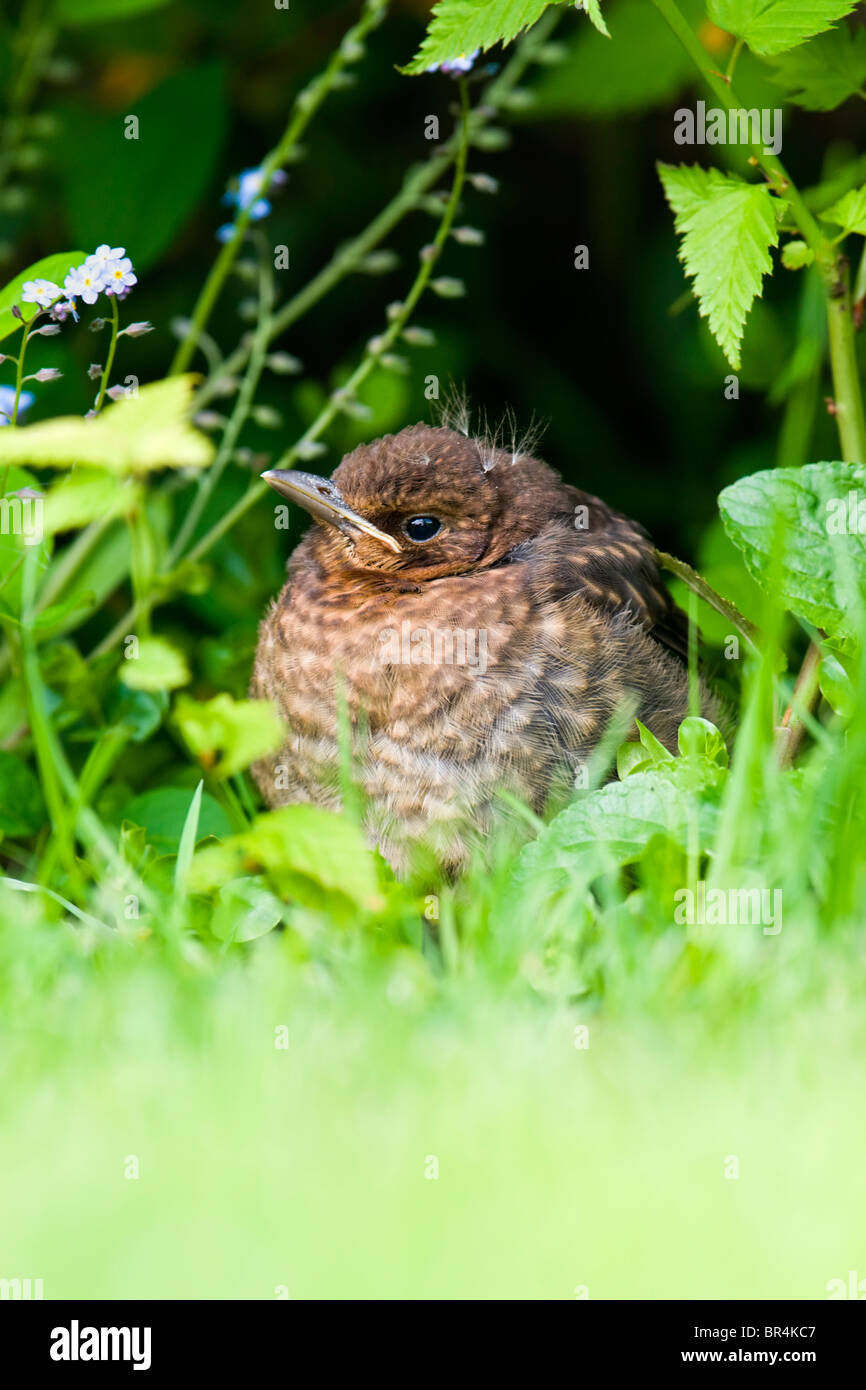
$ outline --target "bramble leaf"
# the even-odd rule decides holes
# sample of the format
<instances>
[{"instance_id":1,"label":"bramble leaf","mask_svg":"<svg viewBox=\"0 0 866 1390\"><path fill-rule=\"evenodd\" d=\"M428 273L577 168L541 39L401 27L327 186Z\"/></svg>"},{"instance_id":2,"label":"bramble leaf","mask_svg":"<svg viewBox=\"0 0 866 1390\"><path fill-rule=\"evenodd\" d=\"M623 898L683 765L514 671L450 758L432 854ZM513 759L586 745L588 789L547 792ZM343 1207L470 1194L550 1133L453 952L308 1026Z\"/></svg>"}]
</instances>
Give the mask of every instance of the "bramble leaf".
<instances>
[{"instance_id":1,"label":"bramble leaf","mask_svg":"<svg viewBox=\"0 0 866 1390\"><path fill-rule=\"evenodd\" d=\"M774 204L768 186L749 184L733 176L695 166L658 166L667 199L675 214L675 226L682 239L679 256L692 280L701 315L708 318L710 329L732 366L738 369L744 324L755 297L761 294L763 276L773 268L768 248L778 244L779 235Z\"/></svg>"},{"instance_id":2,"label":"bramble leaf","mask_svg":"<svg viewBox=\"0 0 866 1390\"><path fill-rule=\"evenodd\" d=\"M795 47L815 35L827 30L837 21L848 15L856 8L857 0L708 0L708 16L716 25L743 39L754 52L766 55L777 54Z\"/></svg>"},{"instance_id":3,"label":"bramble leaf","mask_svg":"<svg viewBox=\"0 0 866 1390\"><path fill-rule=\"evenodd\" d=\"M820 214L821 219L839 225L847 233L857 233L866 236L866 185L858 189L852 189L830 207Z\"/></svg>"},{"instance_id":4,"label":"bramble leaf","mask_svg":"<svg viewBox=\"0 0 866 1390\"><path fill-rule=\"evenodd\" d=\"M866 30L840 25L799 48L775 58L776 73L771 80L784 90L787 99L807 110L826 111L834 109L861 90L866 82Z\"/></svg>"},{"instance_id":5,"label":"bramble leaf","mask_svg":"<svg viewBox=\"0 0 866 1390\"><path fill-rule=\"evenodd\" d=\"M416 55L401 71L415 76L478 49L485 51L498 43L509 43L522 31L532 26L548 7L549 0L441 0L434 8L426 35ZM602 24L598 0L591 0L589 15L596 27Z\"/></svg>"}]
</instances>

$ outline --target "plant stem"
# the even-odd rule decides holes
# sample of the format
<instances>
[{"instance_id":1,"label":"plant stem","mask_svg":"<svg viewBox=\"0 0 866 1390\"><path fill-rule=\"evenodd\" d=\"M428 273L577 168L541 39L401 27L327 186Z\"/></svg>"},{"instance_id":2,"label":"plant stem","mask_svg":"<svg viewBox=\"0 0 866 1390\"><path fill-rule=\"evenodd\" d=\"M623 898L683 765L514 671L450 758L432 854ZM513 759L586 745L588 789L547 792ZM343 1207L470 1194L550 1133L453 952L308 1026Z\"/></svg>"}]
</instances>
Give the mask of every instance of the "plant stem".
<instances>
[{"instance_id":1,"label":"plant stem","mask_svg":"<svg viewBox=\"0 0 866 1390\"><path fill-rule=\"evenodd\" d=\"M192 535L211 496L231 456L242 428L249 414L264 365L272 326L271 319L274 296L273 271L263 238L259 238L259 303L257 323L247 369L230 418L225 428L216 457L200 482L197 494L171 547L168 558L169 568L177 563Z\"/></svg>"},{"instance_id":2,"label":"plant stem","mask_svg":"<svg viewBox=\"0 0 866 1390\"><path fill-rule=\"evenodd\" d=\"M420 200L438 181L456 157L459 146L459 132L443 146L442 150L409 172L401 189L384 209L351 241L336 251L330 261L272 317L268 342L274 341L301 318L347 275L357 268L359 262L386 237L407 213L417 208ZM560 17L555 9L550 9L521 41L499 75L484 89L480 105L471 114L470 134L474 135L497 115L502 104L523 76L539 48L547 42ZM250 346L242 344L227 357L216 373L211 373L197 393L194 406L197 411L214 396L221 379L242 370L250 354Z\"/></svg>"},{"instance_id":3,"label":"plant stem","mask_svg":"<svg viewBox=\"0 0 866 1390\"><path fill-rule=\"evenodd\" d=\"M290 158L306 128L348 63L353 60L352 54L369 32L379 24L386 13L388 0L365 0L363 12L358 22L349 29L324 70L295 100L293 114L279 142L266 157L261 165L262 195L266 196L273 175ZM207 323L228 274L236 258L252 217L253 199L239 211L232 236L222 247L202 290L194 310L189 331L177 350L169 370L169 375L181 373L187 368L198 343L200 333Z\"/></svg>"},{"instance_id":4,"label":"plant stem","mask_svg":"<svg viewBox=\"0 0 866 1390\"><path fill-rule=\"evenodd\" d=\"M711 62L711 58L677 5L676 0L651 0L693 60L699 72L726 110L743 110L730 82L707 66ZM756 163L765 173L774 187L788 202L798 226L807 244L817 251L823 240L819 227L781 161L773 154L766 155L761 144L749 144Z\"/></svg>"},{"instance_id":5,"label":"plant stem","mask_svg":"<svg viewBox=\"0 0 866 1390\"><path fill-rule=\"evenodd\" d=\"M400 311L373 348L369 346L357 368L342 389L342 398L350 397L378 364L380 357L389 350L406 325L429 280L451 228L464 184L468 149L469 121L468 98L465 82L461 81L461 134L451 191L430 254L425 256ZM261 480L255 480L239 499L190 550L184 558L189 564L200 560L269 489ZM304 443L316 440L330 424L340 408L341 399L332 397L315 420L275 466L284 467L297 456ZM90 654L89 660L98 658L112 647L144 611L149 611L157 600L153 594L138 600Z\"/></svg>"},{"instance_id":6,"label":"plant stem","mask_svg":"<svg viewBox=\"0 0 866 1390\"><path fill-rule=\"evenodd\" d=\"M119 318L116 295L111 295L112 317L111 336L105 365L102 375L99 390L94 407L95 414L99 413L103 404L110 374L114 361L117 345L119 325Z\"/></svg>"},{"instance_id":7,"label":"plant stem","mask_svg":"<svg viewBox=\"0 0 866 1390\"><path fill-rule=\"evenodd\" d=\"M866 422L856 356L856 344L851 302L849 265L846 256L836 256L833 263L834 279L828 284L827 305L830 356L834 390L834 409L844 461L866 463Z\"/></svg>"}]
</instances>

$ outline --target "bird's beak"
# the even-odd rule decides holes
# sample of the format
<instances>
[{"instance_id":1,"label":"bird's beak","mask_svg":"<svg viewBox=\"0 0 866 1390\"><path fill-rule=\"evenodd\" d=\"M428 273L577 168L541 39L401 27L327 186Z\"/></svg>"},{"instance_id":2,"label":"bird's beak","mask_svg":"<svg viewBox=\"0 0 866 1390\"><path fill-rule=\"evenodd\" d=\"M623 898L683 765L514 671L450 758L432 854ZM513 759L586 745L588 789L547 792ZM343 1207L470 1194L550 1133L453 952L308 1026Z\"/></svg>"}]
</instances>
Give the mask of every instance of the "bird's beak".
<instances>
[{"instance_id":1,"label":"bird's beak","mask_svg":"<svg viewBox=\"0 0 866 1390\"><path fill-rule=\"evenodd\" d=\"M359 530L379 541L395 552L400 553L402 548L394 537L376 527L346 504L332 480L311 473L275 469L266 471L261 474L262 479L283 496L302 507L314 517L334 526L345 534L355 530Z\"/></svg>"}]
</instances>

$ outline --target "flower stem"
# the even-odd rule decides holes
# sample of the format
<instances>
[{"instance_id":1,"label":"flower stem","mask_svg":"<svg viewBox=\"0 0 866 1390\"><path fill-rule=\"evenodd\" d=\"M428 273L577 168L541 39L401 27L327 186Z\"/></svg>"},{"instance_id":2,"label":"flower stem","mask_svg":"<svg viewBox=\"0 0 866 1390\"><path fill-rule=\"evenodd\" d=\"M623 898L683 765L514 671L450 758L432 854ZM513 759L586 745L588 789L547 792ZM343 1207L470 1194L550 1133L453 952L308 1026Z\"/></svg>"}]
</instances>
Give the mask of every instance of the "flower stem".
<instances>
[{"instance_id":1,"label":"flower stem","mask_svg":"<svg viewBox=\"0 0 866 1390\"><path fill-rule=\"evenodd\" d=\"M269 331L269 343L279 337L357 267L360 261L381 242L406 215L417 208L421 199L437 182L456 158L460 137L458 132L436 153L408 173L400 190L381 212L351 241L339 249L317 275L273 315ZM551 8L516 46L514 53L498 75L484 88L479 105L471 114L470 134L474 135L493 118L516 85L520 82L539 49L546 43L561 15ZM216 372L212 372L197 393L194 409L198 410L214 396L221 378L233 376L243 368L250 354L250 345L242 344L229 355Z\"/></svg>"},{"instance_id":2,"label":"flower stem","mask_svg":"<svg viewBox=\"0 0 866 1390\"><path fill-rule=\"evenodd\" d=\"M103 404L110 374L113 366L117 345L119 326L119 317L116 294L111 296L112 315L111 336L105 366L101 378L99 390L94 407L95 413L99 413Z\"/></svg>"},{"instance_id":3,"label":"flower stem","mask_svg":"<svg viewBox=\"0 0 866 1390\"><path fill-rule=\"evenodd\" d=\"M358 22L349 29L324 70L295 100L293 114L279 142L266 157L261 166L263 196L267 193L273 175L290 157L307 127L345 67L352 59L352 52L383 19L387 9L388 0L365 0L363 12ZM186 370L198 344L200 333L207 323L229 272L236 258L252 217L252 201L239 211L231 238L223 245L201 292L193 313L189 331L177 350L169 370L169 376Z\"/></svg>"}]
</instances>

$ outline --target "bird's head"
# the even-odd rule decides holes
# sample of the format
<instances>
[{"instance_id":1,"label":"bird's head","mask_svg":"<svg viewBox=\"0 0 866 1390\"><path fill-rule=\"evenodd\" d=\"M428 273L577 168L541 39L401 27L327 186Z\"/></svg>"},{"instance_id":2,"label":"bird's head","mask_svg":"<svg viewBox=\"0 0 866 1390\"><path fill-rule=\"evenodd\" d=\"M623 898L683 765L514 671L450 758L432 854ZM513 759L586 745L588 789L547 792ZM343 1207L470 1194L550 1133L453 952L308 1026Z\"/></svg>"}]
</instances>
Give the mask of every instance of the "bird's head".
<instances>
[{"instance_id":1,"label":"bird's head","mask_svg":"<svg viewBox=\"0 0 866 1390\"><path fill-rule=\"evenodd\" d=\"M310 539L318 560L327 569L375 572L413 583L487 568L501 560L514 547L536 535L551 517L571 510L559 477L545 464L525 454L500 449L447 428L419 424L357 448L344 458L330 479L303 472L272 470L261 475L278 493L306 509L318 523Z\"/></svg>"}]
</instances>

